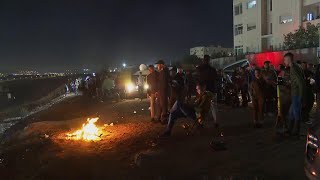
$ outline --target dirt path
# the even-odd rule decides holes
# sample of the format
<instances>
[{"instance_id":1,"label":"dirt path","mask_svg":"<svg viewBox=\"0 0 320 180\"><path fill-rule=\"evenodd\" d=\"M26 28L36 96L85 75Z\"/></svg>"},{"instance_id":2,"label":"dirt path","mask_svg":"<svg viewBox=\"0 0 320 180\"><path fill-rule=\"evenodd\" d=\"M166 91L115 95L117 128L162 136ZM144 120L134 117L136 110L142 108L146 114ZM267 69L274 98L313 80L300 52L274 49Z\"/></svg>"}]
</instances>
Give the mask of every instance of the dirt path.
<instances>
[{"instance_id":1,"label":"dirt path","mask_svg":"<svg viewBox=\"0 0 320 180\"><path fill-rule=\"evenodd\" d=\"M273 120L267 120L264 128L259 130L251 129L250 112L246 109L239 109L221 108L219 115L223 125L221 129L208 128L191 136L187 136L181 125L187 121L183 120L177 123L171 138L162 140L156 138L159 133L163 131L164 126L150 123L148 117L148 105L146 101L130 100L115 104L107 103L95 103L77 99L53 107L49 111L40 113L25 122L29 125L21 130L22 126L18 126L11 132L10 140L0 147L4 149L1 155L0 171L6 176L15 179L96 179L100 178L117 179L121 177L189 177L202 178L208 176L223 176L238 175L251 177L256 176L268 179L303 179L304 138L299 141L286 140L277 143L272 139L273 129ZM92 117L100 115L99 126L114 123L114 126L106 126L105 130L109 136L103 136L100 142L89 142L73 141L65 139L65 133L72 131L80 127L87 117ZM218 134L222 131L225 135L225 140L227 144L227 151L215 152L210 149L209 144L214 135Z\"/></svg>"}]
</instances>

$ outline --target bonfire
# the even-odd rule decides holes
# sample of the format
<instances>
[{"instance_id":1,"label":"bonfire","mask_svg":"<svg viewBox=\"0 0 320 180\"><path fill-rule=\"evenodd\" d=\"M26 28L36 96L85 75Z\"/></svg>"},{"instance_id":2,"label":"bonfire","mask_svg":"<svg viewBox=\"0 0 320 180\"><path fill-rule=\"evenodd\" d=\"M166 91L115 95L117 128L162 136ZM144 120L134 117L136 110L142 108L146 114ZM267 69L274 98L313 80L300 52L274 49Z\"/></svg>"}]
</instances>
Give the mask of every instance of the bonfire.
<instances>
[{"instance_id":1,"label":"bonfire","mask_svg":"<svg viewBox=\"0 0 320 180\"><path fill-rule=\"evenodd\" d=\"M88 118L86 123L83 124L81 129L78 130L72 133L67 133L67 139L79 140L92 141L97 141L101 140L101 136L103 135L102 130L102 129L97 127L95 124L99 119L100 118Z\"/></svg>"}]
</instances>

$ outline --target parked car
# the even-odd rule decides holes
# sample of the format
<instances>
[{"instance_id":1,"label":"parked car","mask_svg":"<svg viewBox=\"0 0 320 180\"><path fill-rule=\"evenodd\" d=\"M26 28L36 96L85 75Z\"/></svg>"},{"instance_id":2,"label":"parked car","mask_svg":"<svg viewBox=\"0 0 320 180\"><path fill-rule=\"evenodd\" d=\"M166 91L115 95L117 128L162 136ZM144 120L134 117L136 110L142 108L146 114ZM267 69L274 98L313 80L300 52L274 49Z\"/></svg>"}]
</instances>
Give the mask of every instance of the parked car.
<instances>
[{"instance_id":1,"label":"parked car","mask_svg":"<svg viewBox=\"0 0 320 180\"><path fill-rule=\"evenodd\" d=\"M250 66L250 63L248 59L245 59L237 61L236 62L226 66L226 67L223 68L224 73L229 74L227 75L232 75L232 74L236 68L243 67L247 68L248 67Z\"/></svg>"},{"instance_id":2,"label":"parked car","mask_svg":"<svg viewBox=\"0 0 320 180\"><path fill-rule=\"evenodd\" d=\"M320 127L320 122L316 122L312 125L311 125L309 129L308 129L306 146L305 157L305 173L308 179L312 180L316 180L320 179L320 151L319 147ZM315 120L319 119L320 115L320 113L317 113Z\"/></svg>"}]
</instances>

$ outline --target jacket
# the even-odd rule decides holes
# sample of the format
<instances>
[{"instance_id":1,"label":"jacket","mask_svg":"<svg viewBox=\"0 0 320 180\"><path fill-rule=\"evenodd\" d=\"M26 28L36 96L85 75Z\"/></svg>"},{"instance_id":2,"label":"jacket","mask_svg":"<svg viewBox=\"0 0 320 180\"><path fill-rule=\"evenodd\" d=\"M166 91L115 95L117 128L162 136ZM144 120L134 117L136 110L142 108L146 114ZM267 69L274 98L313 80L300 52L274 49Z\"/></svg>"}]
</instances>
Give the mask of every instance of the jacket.
<instances>
[{"instance_id":1,"label":"jacket","mask_svg":"<svg viewBox=\"0 0 320 180\"><path fill-rule=\"evenodd\" d=\"M267 83L266 82L263 78L258 78L260 79L254 79L251 84L251 88L250 91L251 89L252 98L257 99L261 98L265 98Z\"/></svg>"},{"instance_id":2,"label":"jacket","mask_svg":"<svg viewBox=\"0 0 320 180\"><path fill-rule=\"evenodd\" d=\"M205 83L206 85L207 90L214 93L215 91L216 93L216 86L215 82L217 77L217 74L216 69L207 64L201 64L197 69L199 76L199 80Z\"/></svg>"},{"instance_id":3,"label":"jacket","mask_svg":"<svg viewBox=\"0 0 320 180\"><path fill-rule=\"evenodd\" d=\"M290 73L291 87L291 96L299 96L303 98L305 95L306 87L304 79L304 75L302 70L300 66L299 66L295 63L293 63L290 69Z\"/></svg>"},{"instance_id":4,"label":"jacket","mask_svg":"<svg viewBox=\"0 0 320 180\"><path fill-rule=\"evenodd\" d=\"M211 106L211 102L213 98L213 94L209 91L207 91L197 97L195 103L195 108L194 108L198 119L204 120L204 119L210 110Z\"/></svg>"},{"instance_id":5,"label":"jacket","mask_svg":"<svg viewBox=\"0 0 320 180\"><path fill-rule=\"evenodd\" d=\"M158 72L158 87L157 92L166 96L168 95L169 85L169 83L170 79L168 70L165 67L162 71Z\"/></svg>"},{"instance_id":6,"label":"jacket","mask_svg":"<svg viewBox=\"0 0 320 180\"><path fill-rule=\"evenodd\" d=\"M147 83L149 87L148 90L148 94L153 94L157 92L158 86L158 73L159 72L155 71L154 72L149 74L147 77Z\"/></svg>"},{"instance_id":7,"label":"jacket","mask_svg":"<svg viewBox=\"0 0 320 180\"><path fill-rule=\"evenodd\" d=\"M270 69L266 69L264 68L261 72L262 76L265 80L266 81L269 88L271 87L275 87L275 86L277 82L277 74L274 70Z\"/></svg>"}]
</instances>

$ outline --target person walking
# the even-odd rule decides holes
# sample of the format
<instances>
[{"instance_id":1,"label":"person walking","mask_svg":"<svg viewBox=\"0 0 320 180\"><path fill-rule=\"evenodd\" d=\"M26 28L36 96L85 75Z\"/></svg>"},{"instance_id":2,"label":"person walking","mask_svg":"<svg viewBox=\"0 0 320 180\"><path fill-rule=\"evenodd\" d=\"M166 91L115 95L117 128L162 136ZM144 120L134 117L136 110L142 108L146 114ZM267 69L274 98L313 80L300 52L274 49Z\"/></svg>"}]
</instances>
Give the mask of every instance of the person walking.
<instances>
[{"instance_id":1,"label":"person walking","mask_svg":"<svg viewBox=\"0 0 320 180\"><path fill-rule=\"evenodd\" d=\"M156 95L155 95L158 89L158 73L155 69L153 65L150 65L148 66L149 74L147 77L148 90L147 94L149 98L150 104L150 112L151 122L156 122L155 119L155 107Z\"/></svg>"},{"instance_id":2,"label":"person walking","mask_svg":"<svg viewBox=\"0 0 320 180\"><path fill-rule=\"evenodd\" d=\"M284 61L286 66L291 68L290 69L291 93L291 99L292 97L289 113L289 127L288 131L289 135L295 136L299 136L300 134L301 113L302 105L302 100L304 99L305 93L305 84L303 72L301 68L298 64L294 63L294 55L291 53L286 53L284 57Z\"/></svg>"},{"instance_id":3,"label":"person walking","mask_svg":"<svg viewBox=\"0 0 320 180\"><path fill-rule=\"evenodd\" d=\"M173 107L170 112L169 119L167 126L165 130L160 136L160 138L169 137L171 134L172 129L175 123L179 118L186 117L194 121L195 125L196 123L198 127L203 127L203 122L204 120L207 116L210 111L211 103L213 96L211 92L210 91L206 91L206 85L203 83L198 83L196 86L197 96L196 100L191 104L184 103L180 101L176 101Z\"/></svg>"},{"instance_id":4,"label":"person walking","mask_svg":"<svg viewBox=\"0 0 320 180\"><path fill-rule=\"evenodd\" d=\"M156 64L159 72L158 79L158 87L156 95L158 101L157 106L158 104L158 121L165 125L167 123L168 109L168 102L169 78L169 73L167 69L163 60L159 60Z\"/></svg>"},{"instance_id":5,"label":"person walking","mask_svg":"<svg viewBox=\"0 0 320 180\"><path fill-rule=\"evenodd\" d=\"M201 65L199 65L197 69L199 77L199 81L202 82L206 86L206 90L211 92L213 95L213 97L211 103L211 111L215 126L216 127L218 127L217 114L217 87L216 83L217 77L217 72L215 68L210 66L209 64L210 60L210 56L205 54Z\"/></svg>"},{"instance_id":6,"label":"person walking","mask_svg":"<svg viewBox=\"0 0 320 180\"><path fill-rule=\"evenodd\" d=\"M255 77L251 84L251 90L250 90L252 97L252 101L253 109L254 113L253 114L254 119L253 124L254 122L254 128L261 128L264 120L264 113L265 97L266 91L265 93L266 87L267 85L265 80L261 77L261 70L259 69L255 69Z\"/></svg>"}]
</instances>

